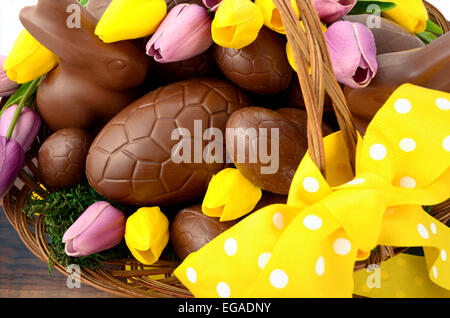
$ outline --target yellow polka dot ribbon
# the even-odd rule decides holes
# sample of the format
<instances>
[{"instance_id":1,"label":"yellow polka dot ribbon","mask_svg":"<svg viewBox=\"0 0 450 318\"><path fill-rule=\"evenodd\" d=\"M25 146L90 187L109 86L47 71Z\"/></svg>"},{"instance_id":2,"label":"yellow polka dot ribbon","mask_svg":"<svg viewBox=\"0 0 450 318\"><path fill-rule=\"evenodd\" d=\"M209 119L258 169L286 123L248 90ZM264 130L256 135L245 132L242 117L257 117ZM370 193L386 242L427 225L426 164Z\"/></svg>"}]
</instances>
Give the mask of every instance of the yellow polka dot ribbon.
<instances>
[{"instance_id":1,"label":"yellow polka dot ribbon","mask_svg":"<svg viewBox=\"0 0 450 318\"><path fill-rule=\"evenodd\" d=\"M443 288L450 289L450 262L441 256L450 252L450 229L423 210L421 206L439 204L450 197L450 94L406 84L396 90L374 118L367 130L364 140L360 137L357 145L355 178L352 173L342 134L338 133L326 137L324 141L327 169L324 178L307 153L301 162L291 185L287 203L267 206L247 217L196 252L189 255L173 274L197 297L271 297L351 297L354 289L353 275L355 261L367 258L377 245L398 246L420 246L424 248L429 278Z\"/></svg>"}]
</instances>

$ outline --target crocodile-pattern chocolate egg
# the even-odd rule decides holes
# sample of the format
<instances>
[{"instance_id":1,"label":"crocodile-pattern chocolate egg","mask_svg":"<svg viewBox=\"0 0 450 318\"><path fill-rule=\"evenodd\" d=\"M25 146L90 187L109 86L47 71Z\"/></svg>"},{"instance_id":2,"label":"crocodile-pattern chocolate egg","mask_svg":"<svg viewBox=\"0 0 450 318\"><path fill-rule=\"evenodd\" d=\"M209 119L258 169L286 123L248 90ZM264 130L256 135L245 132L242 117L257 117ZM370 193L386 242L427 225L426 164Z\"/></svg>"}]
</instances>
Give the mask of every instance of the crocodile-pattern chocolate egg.
<instances>
[{"instance_id":1,"label":"crocodile-pattern chocolate egg","mask_svg":"<svg viewBox=\"0 0 450 318\"><path fill-rule=\"evenodd\" d=\"M216 45L213 46L214 54L217 64L227 78L240 87L252 93L264 95L270 95L278 93L287 88L291 81L292 77L293 71L287 59L285 48L286 43L278 34L264 27L260 31L257 39L250 45L238 50L230 48L226 48Z\"/></svg>"},{"instance_id":2,"label":"crocodile-pattern chocolate egg","mask_svg":"<svg viewBox=\"0 0 450 318\"><path fill-rule=\"evenodd\" d=\"M170 231L170 240L175 253L183 260L190 254L198 250L208 243L213 239L237 223L236 221L220 222L220 218L210 217L202 213L201 205L197 205L184 209L178 212L171 224Z\"/></svg>"},{"instance_id":3,"label":"crocodile-pattern chocolate egg","mask_svg":"<svg viewBox=\"0 0 450 318\"><path fill-rule=\"evenodd\" d=\"M227 166L225 145L220 134L225 134L226 123L233 112L250 103L238 88L226 81L215 79L192 79L164 86L146 95L123 110L106 125L95 139L90 149L86 165L86 172L88 180L95 190L108 199L138 206L157 205L171 205L188 202L200 198L206 191L210 179L213 175Z\"/></svg>"},{"instance_id":4,"label":"crocodile-pattern chocolate egg","mask_svg":"<svg viewBox=\"0 0 450 318\"><path fill-rule=\"evenodd\" d=\"M51 135L42 145L38 154L38 166L40 174L45 184L57 189L75 185L81 182L85 177L85 162L92 140L91 134L81 129L67 128L58 131Z\"/></svg>"},{"instance_id":5,"label":"crocodile-pattern chocolate egg","mask_svg":"<svg viewBox=\"0 0 450 318\"><path fill-rule=\"evenodd\" d=\"M281 114L268 109L257 107L246 107L232 114L227 124L226 138L227 150L235 165L246 178L256 185L266 191L279 194L288 194L291 183L297 168L308 147L307 139L306 122L294 123L294 116L288 119ZM295 108L296 113L302 111Z\"/></svg>"}]
</instances>

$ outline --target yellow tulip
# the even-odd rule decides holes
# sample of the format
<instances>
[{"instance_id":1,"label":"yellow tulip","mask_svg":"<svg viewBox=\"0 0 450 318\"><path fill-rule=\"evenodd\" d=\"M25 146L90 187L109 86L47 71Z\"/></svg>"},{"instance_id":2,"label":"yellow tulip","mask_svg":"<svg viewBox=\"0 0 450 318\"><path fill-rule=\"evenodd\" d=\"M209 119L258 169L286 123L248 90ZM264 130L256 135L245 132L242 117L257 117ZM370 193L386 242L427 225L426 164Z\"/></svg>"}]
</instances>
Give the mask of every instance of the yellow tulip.
<instances>
[{"instance_id":1,"label":"yellow tulip","mask_svg":"<svg viewBox=\"0 0 450 318\"><path fill-rule=\"evenodd\" d=\"M295 64L293 55L289 42L287 42L286 47L286 53L288 61L292 68L297 72L296 66ZM324 32L328 31L327 30L326 26L322 24L322 31ZM304 29L304 27L303 23L301 20L300 23ZM311 73L311 68L309 68L309 73Z\"/></svg>"},{"instance_id":2,"label":"yellow tulip","mask_svg":"<svg viewBox=\"0 0 450 318\"><path fill-rule=\"evenodd\" d=\"M166 216L160 211L159 207L145 207L139 209L126 220L125 241L130 251L134 257L144 265L150 265L156 262L169 241L169 222Z\"/></svg>"},{"instance_id":3,"label":"yellow tulip","mask_svg":"<svg viewBox=\"0 0 450 318\"><path fill-rule=\"evenodd\" d=\"M257 37L259 32L263 25L264 21L263 16L259 7L249 0L223 0L220 5L216 13L211 26L213 41L219 45L228 48L240 49L251 44Z\"/></svg>"},{"instance_id":4,"label":"yellow tulip","mask_svg":"<svg viewBox=\"0 0 450 318\"><path fill-rule=\"evenodd\" d=\"M397 6L394 8L383 12L382 15L387 18L391 20L404 27L410 31L414 33L423 33L426 29L426 23L429 18L426 8L422 0L383 0L386 1L394 2Z\"/></svg>"},{"instance_id":5,"label":"yellow tulip","mask_svg":"<svg viewBox=\"0 0 450 318\"><path fill-rule=\"evenodd\" d=\"M163 0L113 0L105 12L97 25L95 32L103 42L108 43L145 37L154 33L165 16L167 12L167 3Z\"/></svg>"},{"instance_id":6,"label":"yellow tulip","mask_svg":"<svg viewBox=\"0 0 450 318\"><path fill-rule=\"evenodd\" d=\"M20 84L26 83L38 78L52 70L58 63L58 57L42 45L25 30L23 30L17 38L10 52L3 65L4 69L7 73L8 78L13 81Z\"/></svg>"},{"instance_id":7,"label":"yellow tulip","mask_svg":"<svg viewBox=\"0 0 450 318\"><path fill-rule=\"evenodd\" d=\"M264 21L264 25L272 30L282 34L287 34L283 23L281 17L279 10L276 7L273 0L255 0L255 4L259 7L263 15ZM294 10L298 17L300 17L300 13L295 0L291 0L291 4Z\"/></svg>"},{"instance_id":8,"label":"yellow tulip","mask_svg":"<svg viewBox=\"0 0 450 318\"><path fill-rule=\"evenodd\" d=\"M206 215L212 217L220 217L221 222L233 220L237 219L247 214L253 210L260 199L262 195L261 189L252 183L246 178L241 173L238 169L232 168L227 168L214 175L210 182L202 204L202 212Z\"/></svg>"}]
</instances>

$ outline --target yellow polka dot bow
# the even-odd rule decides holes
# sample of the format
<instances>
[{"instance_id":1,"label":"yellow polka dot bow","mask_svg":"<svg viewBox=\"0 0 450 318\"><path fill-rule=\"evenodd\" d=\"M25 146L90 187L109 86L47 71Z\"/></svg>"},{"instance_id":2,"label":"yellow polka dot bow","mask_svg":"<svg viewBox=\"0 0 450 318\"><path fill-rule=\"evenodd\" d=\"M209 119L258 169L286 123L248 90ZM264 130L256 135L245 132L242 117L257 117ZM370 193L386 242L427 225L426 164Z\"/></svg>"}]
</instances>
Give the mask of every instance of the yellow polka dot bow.
<instances>
[{"instance_id":1,"label":"yellow polka dot bow","mask_svg":"<svg viewBox=\"0 0 450 318\"><path fill-rule=\"evenodd\" d=\"M355 261L366 259L377 245L398 246L424 246L430 280L443 287L450 290L450 262L446 256L450 249L450 229L422 209L422 205L433 205L445 201L450 195L450 94L405 84L395 92L377 114L369 126L364 140L359 137L356 156L356 177L353 178L342 134L336 133L324 139L327 167L325 179L308 155L304 157L292 182L287 204L270 205L252 214L222 234L198 251L189 255L175 271L175 276L198 297L351 297L354 285L353 274Z\"/></svg>"}]
</instances>

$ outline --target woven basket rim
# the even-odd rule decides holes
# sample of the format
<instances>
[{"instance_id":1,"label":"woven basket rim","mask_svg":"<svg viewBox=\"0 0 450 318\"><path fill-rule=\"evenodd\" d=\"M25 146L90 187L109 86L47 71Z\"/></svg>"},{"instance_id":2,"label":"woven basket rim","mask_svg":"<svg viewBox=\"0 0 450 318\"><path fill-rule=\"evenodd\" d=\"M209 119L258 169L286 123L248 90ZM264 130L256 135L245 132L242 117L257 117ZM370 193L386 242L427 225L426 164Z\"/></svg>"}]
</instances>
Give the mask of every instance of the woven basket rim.
<instances>
[{"instance_id":1,"label":"woven basket rim","mask_svg":"<svg viewBox=\"0 0 450 318\"><path fill-rule=\"evenodd\" d=\"M172 261L160 260L151 266L145 266L133 259L121 259L123 260L104 261L105 264L118 266L123 268L118 270L94 269L82 268L80 277L82 283L116 296L143 298L163 298L170 297L189 298L193 297L189 290L180 283L172 273L178 263ZM39 145L35 144L31 150L27 153L25 167L19 175L20 184L13 185L2 201L6 217L17 232L22 242L37 258L47 263L50 259L54 268L66 276L70 275L62 265L52 258L44 224L44 216L38 216L30 220L23 212L28 195L33 191L43 196L47 195L39 183L38 170L33 160L37 155ZM309 127L313 127L313 134L309 134L310 153L312 149L315 163L324 172L323 147L316 141L321 139L321 118L323 110L323 97L312 96L310 100L306 102L309 122ZM366 268L370 264L378 264L406 250L406 248L380 246L377 253L372 253L369 259L355 264L355 271ZM334 79L325 83L324 79L313 76L313 80L308 76L309 83L300 78L301 85L306 93L305 85L313 92L321 96L325 91L325 86L336 85L333 100L339 104L339 98L343 96L342 90ZM335 109L337 117L344 116L340 119L341 129L347 129L347 137L351 139L356 135L352 122L351 115L347 119L345 102ZM450 220L450 199L432 209L430 214L440 221L445 223ZM424 1L431 19L442 27L446 33L450 30L450 25L435 7ZM314 56L305 59L312 62L312 68L330 66L326 56L320 61ZM312 4L311 0L305 0L301 2L297 0L299 7L310 8ZM158 274L165 274L165 278L155 280L148 276ZM317 15L311 14L306 20L317 19L311 23L320 23ZM278 5L286 3L290 0L273 0ZM321 45L315 42L318 47L311 53L319 54ZM41 136L37 142L42 142L45 138ZM297 38L289 33L287 38ZM130 268L125 271L125 266ZM312 41L311 37L306 40ZM315 36L319 36L316 31Z\"/></svg>"}]
</instances>

